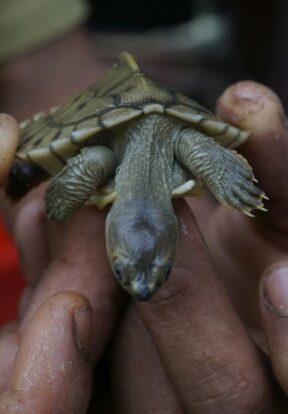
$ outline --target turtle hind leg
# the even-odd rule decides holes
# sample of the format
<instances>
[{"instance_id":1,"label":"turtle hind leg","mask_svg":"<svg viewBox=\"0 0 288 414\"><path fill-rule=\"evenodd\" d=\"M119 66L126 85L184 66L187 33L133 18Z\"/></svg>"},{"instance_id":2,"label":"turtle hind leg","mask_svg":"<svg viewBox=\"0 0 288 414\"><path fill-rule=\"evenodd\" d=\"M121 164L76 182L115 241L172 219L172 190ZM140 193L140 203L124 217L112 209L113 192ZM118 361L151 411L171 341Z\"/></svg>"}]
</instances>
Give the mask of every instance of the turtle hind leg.
<instances>
[{"instance_id":1,"label":"turtle hind leg","mask_svg":"<svg viewBox=\"0 0 288 414\"><path fill-rule=\"evenodd\" d=\"M190 129L186 129L177 142L175 151L178 161L183 165L196 177L204 183L219 202L237 209L250 216L253 209L264 209L262 200L265 195L254 183L256 181L253 175L252 169L244 157L232 150L223 147L217 143L211 138L197 131Z\"/></svg>"},{"instance_id":2,"label":"turtle hind leg","mask_svg":"<svg viewBox=\"0 0 288 414\"><path fill-rule=\"evenodd\" d=\"M17 202L22 198L31 190L42 182L46 180L51 176L47 173L44 169L37 165L25 160L15 160L13 164L10 172L4 187L5 192L9 199L13 202Z\"/></svg>"},{"instance_id":3,"label":"turtle hind leg","mask_svg":"<svg viewBox=\"0 0 288 414\"><path fill-rule=\"evenodd\" d=\"M114 173L116 166L116 157L113 151L106 147L99 146L83 148L79 154L69 160L63 170L53 178L46 191L45 198L47 215L51 219L65 221L80 207L86 202L98 186L106 183L110 176Z\"/></svg>"}]
</instances>

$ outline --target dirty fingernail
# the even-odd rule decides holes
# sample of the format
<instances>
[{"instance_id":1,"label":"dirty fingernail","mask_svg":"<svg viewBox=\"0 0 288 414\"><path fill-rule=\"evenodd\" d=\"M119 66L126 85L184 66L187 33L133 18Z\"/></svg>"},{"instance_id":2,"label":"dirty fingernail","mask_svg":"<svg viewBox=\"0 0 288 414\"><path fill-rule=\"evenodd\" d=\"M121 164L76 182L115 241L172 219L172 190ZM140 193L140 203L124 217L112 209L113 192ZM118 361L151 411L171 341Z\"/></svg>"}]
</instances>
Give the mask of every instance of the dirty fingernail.
<instances>
[{"instance_id":1,"label":"dirty fingernail","mask_svg":"<svg viewBox=\"0 0 288 414\"><path fill-rule=\"evenodd\" d=\"M89 361L90 357L91 347L91 334L92 312L90 306L78 309L74 313L74 337L76 345L82 357L85 361Z\"/></svg>"},{"instance_id":2,"label":"dirty fingernail","mask_svg":"<svg viewBox=\"0 0 288 414\"><path fill-rule=\"evenodd\" d=\"M264 302L268 309L273 313L278 316L283 317L288 317L288 265L282 265L280 266L274 266L268 271L264 277L263 286L263 296Z\"/></svg>"}]
</instances>

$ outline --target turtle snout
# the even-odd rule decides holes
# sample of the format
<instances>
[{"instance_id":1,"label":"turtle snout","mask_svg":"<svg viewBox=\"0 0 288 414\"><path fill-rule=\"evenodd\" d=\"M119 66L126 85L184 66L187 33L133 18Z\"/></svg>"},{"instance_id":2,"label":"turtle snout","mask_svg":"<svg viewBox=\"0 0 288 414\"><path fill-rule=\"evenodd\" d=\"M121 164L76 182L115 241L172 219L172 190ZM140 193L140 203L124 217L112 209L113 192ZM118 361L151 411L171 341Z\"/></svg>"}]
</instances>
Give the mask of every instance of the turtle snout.
<instances>
[{"instance_id":1,"label":"turtle snout","mask_svg":"<svg viewBox=\"0 0 288 414\"><path fill-rule=\"evenodd\" d=\"M150 299L168 278L172 267L170 263L169 263L164 266L161 266L160 269L156 268L152 274L148 272L139 273L135 278L131 280L131 283L128 289L130 293L136 300L141 301L146 301Z\"/></svg>"},{"instance_id":2,"label":"turtle snout","mask_svg":"<svg viewBox=\"0 0 288 414\"><path fill-rule=\"evenodd\" d=\"M144 274L141 274L137 276L135 280L133 280L130 287L131 293L136 300L142 302L149 300L155 292L155 290L156 290L154 286L148 283L147 279L145 278Z\"/></svg>"}]
</instances>

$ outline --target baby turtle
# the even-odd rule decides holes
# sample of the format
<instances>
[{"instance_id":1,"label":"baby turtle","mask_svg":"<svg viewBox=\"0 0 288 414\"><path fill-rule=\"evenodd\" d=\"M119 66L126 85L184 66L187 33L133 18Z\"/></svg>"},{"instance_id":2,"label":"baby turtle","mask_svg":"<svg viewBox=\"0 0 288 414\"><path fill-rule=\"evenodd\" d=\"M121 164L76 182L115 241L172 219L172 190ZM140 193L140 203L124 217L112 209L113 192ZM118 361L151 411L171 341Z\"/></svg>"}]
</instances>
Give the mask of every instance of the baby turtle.
<instances>
[{"instance_id":1,"label":"baby turtle","mask_svg":"<svg viewBox=\"0 0 288 414\"><path fill-rule=\"evenodd\" d=\"M106 236L108 257L117 280L134 297L140 301L148 300L167 278L170 272L177 239L178 224L170 198L195 194L200 184L204 183L219 202L237 209L249 215L253 209L263 209L262 199L265 194L255 186L252 169L244 158L232 150L247 139L248 133L220 121L210 112L194 101L182 94L156 84L142 72L132 56L125 52L120 55L118 64L114 65L101 80L70 99L66 105L53 109L47 114L41 113L21 124L21 138L15 161L6 185L6 192L11 199L20 199L33 187L50 176L54 177L48 186L45 197L47 214L50 219L66 221L82 204L93 204L101 208L109 203L114 202L106 220Z\"/></svg>"}]
</instances>

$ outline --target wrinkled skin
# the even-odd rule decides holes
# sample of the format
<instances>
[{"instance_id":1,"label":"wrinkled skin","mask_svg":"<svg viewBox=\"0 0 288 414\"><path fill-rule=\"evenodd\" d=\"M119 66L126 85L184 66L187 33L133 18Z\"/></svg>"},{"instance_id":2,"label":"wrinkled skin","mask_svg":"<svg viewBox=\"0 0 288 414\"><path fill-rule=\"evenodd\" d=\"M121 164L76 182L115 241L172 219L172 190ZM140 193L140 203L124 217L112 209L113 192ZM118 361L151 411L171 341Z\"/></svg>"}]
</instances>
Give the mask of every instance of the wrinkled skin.
<instances>
[{"instance_id":1,"label":"wrinkled skin","mask_svg":"<svg viewBox=\"0 0 288 414\"><path fill-rule=\"evenodd\" d=\"M219 114L227 120L252 131L252 138L241 150L251 163L261 186L270 198L269 213L262 213L252 220L235 211L214 205L207 199L189 201L189 206L182 201L174 205L180 222L180 235L174 268L169 280L148 303L137 304L127 298L127 307L121 308L123 293L114 280L106 258L104 238L105 213L86 207L80 210L66 226L45 221L42 197L43 187L31 193L15 210L6 212L6 219L17 241L23 271L28 283L21 302L19 321L2 328L0 340L0 413L86 413L90 397L90 387L92 372L113 330L115 318L121 318L113 337L113 352L109 354L113 380L112 389L116 408L108 412L133 413L242 413L287 413L288 377L287 357L288 335L287 308L288 304L287 225L288 199L286 175L288 151L286 130L283 125L278 99L269 91L259 85L244 82L230 88L218 103ZM7 140L0 135L2 154L7 161L0 171L2 182L7 172L15 144L15 125L6 119L5 135L14 138ZM89 412L104 412L102 399L96 398ZM94 385L97 392L100 382ZM192 210L199 224L198 228Z\"/></svg>"}]
</instances>

